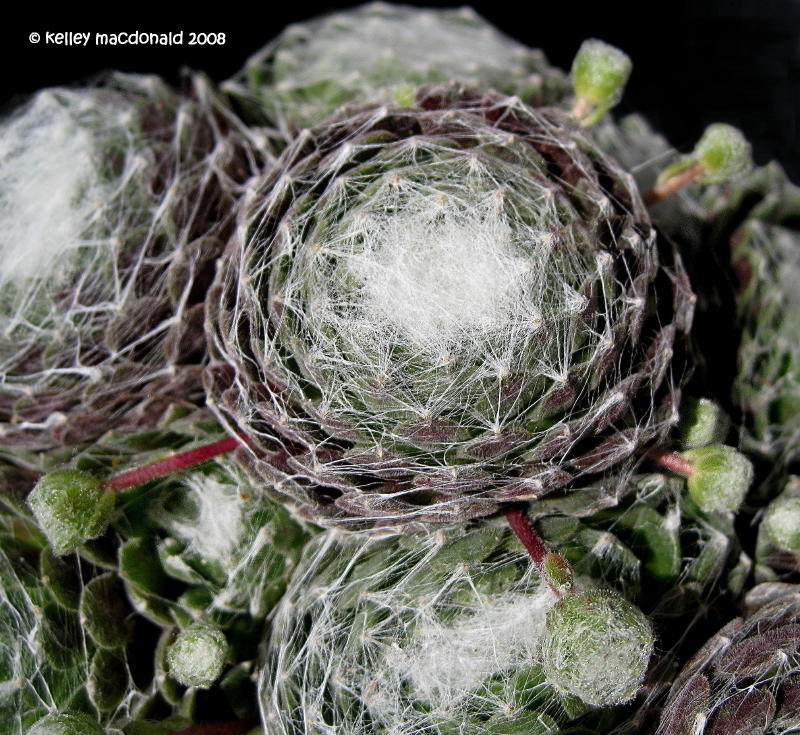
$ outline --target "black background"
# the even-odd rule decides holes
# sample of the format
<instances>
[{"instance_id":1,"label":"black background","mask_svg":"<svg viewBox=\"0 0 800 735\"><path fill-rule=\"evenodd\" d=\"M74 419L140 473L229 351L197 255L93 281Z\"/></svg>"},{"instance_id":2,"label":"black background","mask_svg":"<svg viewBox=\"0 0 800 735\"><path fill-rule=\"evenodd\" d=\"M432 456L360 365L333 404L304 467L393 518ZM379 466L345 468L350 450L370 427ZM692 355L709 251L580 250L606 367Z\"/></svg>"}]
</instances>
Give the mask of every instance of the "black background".
<instances>
[{"instance_id":1,"label":"black background","mask_svg":"<svg viewBox=\"0 0 800 735\"><path fill-rule=\"evenodd\" d=\"M691 0L661 5L597 0L591 4L566 0L546 3L530 0L528 4L480 1L472 4L478 12L508 34L529 45L543 48L553 63L566 69L583 38L598 37L625 50L634 60L634 70L620 112L639 110L681 150L690 150L706 124L719 120L738 125L753 143L757 163L778 159L797 183L800 178L800 0ZM276 36L286 24L355 4L310 2L280 7L229 4L207 12L166 13L165 7L120 3L103 14L63 7L54 14L38 8L20 8L26 19L6 21L0 44L4 60L0 104L7 109L41 87L73 83L109 68L130 72L159 74L179 86L183 66L204 71L219 82L239 70L246 58ZM184 31L183 47L95 47L92 40L87 48L45 45L45 32L88 31L93 32L147 31L152 32ZM188 47L188 32L225 32L225 46ZM43 39L35 45L27 39L32 31L39 32ZM519 16L519 7L529 8L528 17Z\"/></svg>"}]
</instances>

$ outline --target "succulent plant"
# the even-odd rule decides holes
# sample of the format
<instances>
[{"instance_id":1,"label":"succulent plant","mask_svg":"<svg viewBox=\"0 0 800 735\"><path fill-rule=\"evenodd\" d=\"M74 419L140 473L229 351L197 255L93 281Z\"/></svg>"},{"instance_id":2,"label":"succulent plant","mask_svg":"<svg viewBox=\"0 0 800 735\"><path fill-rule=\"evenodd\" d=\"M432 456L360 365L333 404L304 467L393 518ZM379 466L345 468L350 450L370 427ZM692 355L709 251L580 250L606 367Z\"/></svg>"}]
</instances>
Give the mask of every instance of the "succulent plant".
<instances>
[{"instance_id":1,"label":"succulent plant","mask_svg":"<svg viewBox=\"0 0 800 735\"><path fill-rule=\"evenodd\" d=\"M680 733L703 732L709 735L732 735L736 733L759 733L765 735L782 735L794 732L800 727L800 688L798 684L798 647L800 643L800 597L796 586L767 583L755 587L746 598L749 608L747 616L733 619L702 647L682 670L672 687L657 730L658 735L676 735Z\"/></svg>"},{"instance_id":2,"label":"succulent plant","mask_svg":"<svg viewBox=\"0 0 800 735\"><path fill-rule=\"evenodd\" d=\"M404 535L346 533L336 529L325 532L307 546L287 594L277 607L259 685L263 720L270 735L305 732L327 726L354 735L368 729L379 732L571 732L580 725L595 733L628 726L630 732L653 716L654 698L646 695L670 660L661 653L679 654L681 637L698 625L697 607L711 595L737 600L744 578L734 526L683 503L680 481L660 474L639 476L631 481L625 504L575 515L577 495L532 501L528 517L549 547L556 571L538 575L519 541L498 521L484 521L474 526L450 526ZM652 656L655 630L659 656Z\"/></svg>"},{"instance_id":3,"label":"succulent plant","mask_svg":"<svg viewBox=\"0 0 800 735\"><path fill-rule=\"evenodd\" d=\"M5 451L37 451L61 445L84 445L127 421L135 427L154 423L172 401L203 400L200 376L204 350L202 299L217 256L232 227L231 209L243 181L255 172L265 157L248 131L228 110L203 77L193 79L194 100L182 100L156 77L111 75L103 86L76 89L58 88L43 91L1 123L3 146L0 150L0 433Z\"/></svg>"},{"instance_id":4,"label":"succulent plant","mask_svg":"<svg viewBox=\"0 0 800 735\"><path fill-rule=\"evenodd\" d=\"M611 117L632 68L627 54L594 38L581 45L568 76L467 10L426 10L372 3L287 29L218 92L201 74L188 77L183 95L154 78L112 74L97 86L42 91L0 126L0 734L223 735L325 732L461 735L788 732L798 728L797 634L798 502L796 471L794 285L800 195L775 164L750 171L750 146L735 127L711 124L693 151L681 156L639 116ZM734 608L748 611L699 652L672 681L692 651ZM322 531L295 519L293 512L332 528ZM723 349L707 348L719 331Z\"/></svg>"},{"instance_id":5,"label":"succulent plant","mask_svg":"<svg viewBox=\"0 0 800 735\"><path fill-rule=\"evenodd\" d=\"M255 691L250 679L264 620L280 596L308 535L286 512L247 484L240 469L229 459L210 459L182 474L117 489L104 476L123 477L144 460L175 456L175 452L219 436L222 429L205 411L183 407L169 410L158 425L142 432L111 431L73 460L73 468L47 473L26 502L33 506L38 524L26 512L25 506L9 495L0 509L0 546L11 559L20 558L29 611L9 578L3 577L3 593L17 611L8 621L9 658L20 686L4 695L9 714L0 732L21 735L26 727L51 728L88 715L99 726L122 728L151 719L179 718L162 733L177 731L215 712L231 719L256 717ZM27 645L36 655L19 656L20 645Z\"/></svg>"},{"instance_id":6,"label":"succulent plant","mask_svg":"<svg viewBox=\"0 0 800 735\"><path fill-rule=\"evenodd\" d=\"M763 456L788 464L797 459L800 434L800 361L798 328L800 311L800 295L797 290L797 275L800 271L800 237L795 230L754 218L741 227L735 236L735 245L732 256L740 276L739 310L743 324L743 336L739 354L739 369L735 389L748 421L745 446Z\"/></svg>"},{"instance_id":7,"label":"succulent plant","mask_svg":"<svg viewBox=\"0 0 800 735\"><path fill-rule=\"evenodd\" d=\"M568 92L564 72L549 65L543 53L510 39L468 7L448 9L417 8L374 1L339 13L329 14L304 23L290 25L268 45L249 59L243 69L223 86L242 109L246 119L270 123L290 142L300 129L316 125L344 104L371 104L408 105L413 102L416 88L425 83L453 81L517 96L534 105L549 104Z\"/></svg>"},{"instance_id":8,"label":"succulent plant","mask_svg":"<svg viewBox=\"0 0 800 735\"><path fill-rule=\"evenodd\" d=\"M208 305L214 358L208 392L217 413L249 438L251 470L314 517L358 524L470 518L495 512L500 503L535 497L626 460L673 425L678 397L670 367L675 337L690 326L692 297L679 261L663 248L629 176L601 152L566 114L551 108L530 109L512 98L436 85L423 89L414 109L373 108L329 122L299 138L260 185L235 240L223 258Z\"/></svg>"},{"instance_id":9,"label":"succulent plant","mask_svg":"<svg viewBox=\"0 0 800 735\"><path fill-rule=\"evenodd\" d=\"M264 720L269 735L295 733L331 726L352 734L366 731L412 733L428 730L443 732L548 732L592 710L573 695L561 695L545 679L539 650L556 597L536 575L524 550L506 528L486 526L474 530L452 529L401 536L352 535L333 529L313 541L275 618L259 686ZM614 719L608 710L597 716Z\"/></svg>"}]
</instances>

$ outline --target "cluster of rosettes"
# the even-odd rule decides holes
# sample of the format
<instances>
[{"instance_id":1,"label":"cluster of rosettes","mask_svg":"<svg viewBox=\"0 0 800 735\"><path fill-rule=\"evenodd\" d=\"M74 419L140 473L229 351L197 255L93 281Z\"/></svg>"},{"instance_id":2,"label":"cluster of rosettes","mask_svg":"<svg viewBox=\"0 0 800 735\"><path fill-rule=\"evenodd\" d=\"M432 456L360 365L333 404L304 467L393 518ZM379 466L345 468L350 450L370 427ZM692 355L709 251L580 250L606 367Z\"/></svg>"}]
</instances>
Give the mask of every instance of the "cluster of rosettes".
<instances>
[{"instance_id":1,"label":"cluster of rosettes","mask_svg":"<svg viewBox=\"0 0 800 735\"><path fill-rule=\"evenodd\" d=\"M250 470L312 516L352 526L458 520L493 513L501 503L537 497L626 460L673 424L678 397L669 374L676 334L689 327L694 299L679 261L660 243L631 176L603 154L570 116L553 108L529 108L516 99L445 84L421 89L414 108L357 108L302 134L254 189L252 203L222 260L207 306L213 364L208 387L213 407L231 429L247 437Z\"/></svg>"},{"instance_id":2,"label":"cluster of rosettes","mask_svg":"<svg viewBox=\"0 0 800 735\"><path fill-rule=\"evenodd\" d=\"M772 481L795 462L800 410L796 273L800 198L775 167L728 184L751 167L749 143L730 124L709 125L692 153L681 157L638 116L617 121L606 114L620 99L633 65L625 53L594 38L582 43L568 76L467 10L432 10L374 3L287 28L217 92L201 75L188 79L184 95L149 77L111 75L96 87L44 90L0 123L0 625L0 735L157 735L255 731L278 735L421 735L788 733L800 729L800 606L796 589L780 583L800 571L800 478L766 504ZM717 401L680 399L684 389L729 400L740 335L737 392L746 419L739 445L776 464L774 475L749 497L761 523L752 560L741 507L758 467L728 442L733 424ZM721 623L704 614L743 602L758 610L729 624L692 658L667 692L689 648ZM717 331L731 332L690 383L687 355ZM732 237L742 326L733 329L734 295L717 263ZM637 473L639 462L656 464L678 476ZM694 320L695 299L680 253L702 298Z\"/></svg>"}]
</instances>

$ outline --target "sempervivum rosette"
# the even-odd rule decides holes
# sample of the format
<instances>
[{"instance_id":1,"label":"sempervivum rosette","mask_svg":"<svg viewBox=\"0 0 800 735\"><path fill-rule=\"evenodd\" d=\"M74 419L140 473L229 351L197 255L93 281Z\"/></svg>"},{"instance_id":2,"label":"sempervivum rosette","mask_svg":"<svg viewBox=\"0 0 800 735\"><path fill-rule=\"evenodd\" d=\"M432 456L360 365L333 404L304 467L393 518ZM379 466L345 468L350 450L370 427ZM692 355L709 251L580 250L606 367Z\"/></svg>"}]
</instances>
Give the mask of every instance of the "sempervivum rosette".
<instances>
[{"instance_id":1,"label":"sempervivum rosette","mask_svg":"<svg viewBox=\"0 0 800 735\"><path fill-rule=\"evenodd\" d=\"M245 67L224 85L247 119L274 125L279 136L289 141L303 127L315 125L344 104L376 103L405 104L413 102L415 87L423 83L455 81L519 96L531 104L552 104L569 93L564 72L549 65L542 51L525 46L506 36L470 8L421 8L378 2L373 2L290 26L247 61Z\"/></svg>"},{"instance_id":2,"label":"sempervivum rosette","mask_svg":"<svg viewBox=\"0 0 800 735\"><path fill-rule=\"evenodd\" d=\"M202 300L213 276L214 261L232 229L231 212L242 182L256 171L263 159L250 134L200 76L192 80L190 99L181 98L155 77L113 75L99 87L45 89L0 124L3 139L0 148L0 432L5 450L17 452L86 443L126 421L135 428L154 423L171 401L202 400L201 370L204 348Z\"/></svg>"},{"instance_id":3,"label":"sempervivum rosette","mask_svg":"<svg viewBox=\"0 0 800 735\"><path fill-rule=\"evenodd\" d=\"M735 391L748 422L743 440L746 447L765 457L788 465L797 459L800 433L800 354L798 350L800 293L797 286L800 258L798 251L799 240L797 231L753 217L736 232L733 255L740 277L741 290L737 298L743 329Z\"/></svg>"},{"instance_id":4,"label":"sempervivum rosette","mask_svg":"<svg viewBox=\"0 0 800 735\"><path fill-rule=\"evenodd\" d=\"M239 230L223 258L209 303L209 327L216 364L209 373L209 391L216 410L233 430L247 434L250 469L313 516L327 521L406 522L412 518L441 521L486 515L505 502L535 497L626 460L673 421L675 392L665 395L675 333L689 324L692 297L679 266L667 273L659 263L656 234L629 175L601 153L571 119L555 109L530 109L514 98L475 95L451 85L423 90L416 109L367 108L303 134L255 189Z\"/></svg>"},{"instance_id":5,"label":"sempervivum rosette","mask_svg":"<svg viewBox=\"0 0 800 735\"><path fill-rule=\"evenodd\" d=\"M523 548L509 530L489 524L468 530L463 528L406 535L352 534L330 529L309 545L284 599L277 608L258 683L265 732L271 735L295 735L333 728L348 735L375 733L421 733L488 735L567 732L576 721L597 733L608 732L632 713L628 704L640 688L653 648L653 628L641 612L617 592L588 588L566 593L561 602L533 571Z\"/></svg>"},{"instance_id":6,"label":"sempervivum rosette","mask_svg":"<svg viewBox=\"0 0 800 735\"><path fill-rule=\"evenodd\" d=\"M797 585L766 583L752 589L746 599L748 615L731 621L706 643L686 665L674 683L660 720L657 735L681 735L685 733L703 733L710 735L756 734L761 735L787 735L800 730L800 595Z\"/></svg>"}]
</instances>

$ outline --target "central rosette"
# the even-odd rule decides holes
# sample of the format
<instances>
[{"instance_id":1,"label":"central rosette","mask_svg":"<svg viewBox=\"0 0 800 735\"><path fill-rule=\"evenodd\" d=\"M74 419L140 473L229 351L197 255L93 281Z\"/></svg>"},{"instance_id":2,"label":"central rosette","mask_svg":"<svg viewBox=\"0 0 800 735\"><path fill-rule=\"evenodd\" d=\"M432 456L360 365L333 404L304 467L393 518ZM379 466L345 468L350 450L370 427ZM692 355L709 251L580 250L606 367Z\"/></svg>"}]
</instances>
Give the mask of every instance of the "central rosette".
<instances>
[{"instance_id":1,"label":"central rosette","mask_svg":"<svg viewBox=\"0 0 800 735\"><path fill-rule=\"evenodd\" d=\"M319 127L285 153L276 170L267 176L239 234L223 261L209 313L216 356L235 371L215 369L211 393L217 409L254 440L253 469L304 504L371 517L417 514L446 517L452 513L484 514L501 502L540 493L607 464L609 457L591 454L615 436L612 464L630 455L641 441L653 437L653 398L666 366L645 352L655 341L670 347L674 328L646 322L651 288L659 270L654 233L629 176L600 154L565 117L553 110L533 111L511 100L493 98L465 110L372 110Z\"/></svg>"},{"instance_id":2,"label":"central rosette","mask_svg":"<svg viewBox=\"0 0 800 735\"><path fill-rule=\"evenodd\" d=\"M412 140L391 150L378 176L340 178L330 198L287 225L286 244L292 251L277 260L269 293L277 304L275 324L280 341L300 368L294 390L302 391L301 378L313 381L321 393L315 404L321 413L363 432L362 442L386 449L410 439L446 454L454 440L502 431L530 410L530 392L567 379L574 349L597 350L605 335L575 321L590 301L579 289L596 280L602 265L585 240L589 237L563 194L555 193L535 177L491 157L467 150L458 156L440 144ZM603 322L611 324L614 302L601 304ZM411 166L402 162L425 156L426 162Z\"/></svg>"}]
</instances>

